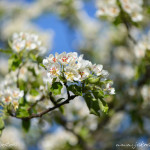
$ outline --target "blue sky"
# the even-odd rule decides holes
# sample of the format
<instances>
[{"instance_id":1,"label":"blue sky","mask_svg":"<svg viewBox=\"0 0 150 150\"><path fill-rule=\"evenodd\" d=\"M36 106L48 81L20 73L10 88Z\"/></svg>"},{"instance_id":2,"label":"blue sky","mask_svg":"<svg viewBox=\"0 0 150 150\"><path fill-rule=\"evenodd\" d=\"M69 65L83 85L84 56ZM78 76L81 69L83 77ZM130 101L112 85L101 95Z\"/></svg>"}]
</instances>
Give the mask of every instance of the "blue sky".
<instances>
[{"instance_id":1,"label":"blue sky","mask_svg":"<svg viewBox=\"0 0 150 150\"><path fill-rule=\"evenodd\" d=\"M64 51L68 52L72 51L76 51L72 44L74 40L79 40L81 37L80 32L79 34L78 30L72 29L69 27L68 23L60 18L56 15L51 13L45 13L41 15L41 16L34 20L33 21L37 26L44 30L51 29L54 31L54 36L52 49L52 53L58 52L60 53ZM89 16L91 17L95 17L96 7L95 9L94 1L90 1L85 3L84 4L84 8ZM25 0L28 2L34 1L32 0Z\"/></svg>"}]
</instances>

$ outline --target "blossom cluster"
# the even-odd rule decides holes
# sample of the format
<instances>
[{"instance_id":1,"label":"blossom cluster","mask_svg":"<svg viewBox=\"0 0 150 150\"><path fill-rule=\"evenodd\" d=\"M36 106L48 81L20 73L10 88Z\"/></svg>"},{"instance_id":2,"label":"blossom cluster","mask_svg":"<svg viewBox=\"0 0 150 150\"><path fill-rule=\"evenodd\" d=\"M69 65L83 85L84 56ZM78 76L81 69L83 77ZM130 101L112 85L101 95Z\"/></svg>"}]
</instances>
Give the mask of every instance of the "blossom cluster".
<instances>
[{"instance_id":1,"label":"blossom cluster","mask_svg":"<svg viewBox=\"0 0 150 150\"><path fill-rule=\"evenodd\" d=\"M31 51L33 50L37 50L41 52L46 51L46 48L42 45L42 41L40 40L39 39L38 35L31 33L33 34L21 32L19 33L14 33L12 37L12 41L11 46L14 51L18 53L19 52L23 50Z\"/></svg>"},{"instance_id":2,"label":"blossom cluster","mask_svg":"<svg viewBox=\"0 0 150 150\"><path fill-rule=\"evenodd\" d=\"M5 105L8 106L8 105L12 105L16 111L17 108L18 110L19 104L19 100L24 96L24 92L19 90L18 88L12 88L8 87L5 89L1 89L0 96L0 102Z\"/></svg>"},{"instance_id":3,"label":"blossom cluster","mask_svg":"<svg viewBox=\"0 0 150 150\"><path fill-rule=\"evenodd\" d=\"M90 61L83 59L83 55L80 55L78 58L78 54L76 52L72 52L68 53L64 52L60 54L56 53L55 54L55 55L50 54L47 58L43 60L43 64L45 67L47 71L47 76L52 79L55 78L59 79L60 76L64 76L67 81L71 82L78 81L78 82L83 81L91 76L97 77L101 77L101 80L105 81L106 80L108 75L109 75L108 71L104 70L103 69L103 65L97 64L99 65L93 64ZM115 90L111 86L112 83L110 82L106 85L105 90L110 94L114 94Z\"/></svg>"},{"instance_id":4,"label":"blossom cluster","mask_svg":"<svg viewBox=\"0 0 150 150\"><path fill-rule=\"evenodd\" d=\"M98 16L106 16L115 17L119 15L120 10L118 6L117 5L116 0L98 0L97 3L98 8L97 15Z\"/></svg>"},{"instance_id":5,"label":"blossom cluster","mask_svg":"<svg viewBox=\"0 0 150 150\"><path fill-rule=\"evenodd\" d=\"M137 22L141 21L143 19L142 12L142 8L143 0L119 0L121 7L123 10L124 11L131 17L132 21ZM118 3L117 0L98 0L97 3L98 10L97 12L97 16L103 16L116 17L118 16L120 11L121 11L119 5L118 7Z\"/></svg>"}]
</instances>

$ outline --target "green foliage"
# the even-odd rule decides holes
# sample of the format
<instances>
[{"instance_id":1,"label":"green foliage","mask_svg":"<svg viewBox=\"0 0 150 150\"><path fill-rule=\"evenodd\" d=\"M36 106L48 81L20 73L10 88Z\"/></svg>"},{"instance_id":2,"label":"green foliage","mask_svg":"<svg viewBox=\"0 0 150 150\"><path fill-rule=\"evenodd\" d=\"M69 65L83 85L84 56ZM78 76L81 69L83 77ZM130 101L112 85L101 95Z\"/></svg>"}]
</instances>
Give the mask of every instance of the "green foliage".
<instances>
[{"instance_id":1,"label":"green foliage","mask_svg":"<svg viewBox=\"0 0 150 150\"><path fill-rule=\"evenodd\" d=\"M9 70L13 70L14 71L18 68L22 61L21 60L18 56L18 55L15 54L11 56L8 61L9 66Z\"/></svg>"},{"instance_id":2,"label":"green foliage","mask_svg":"<svg viewBox=\"0 0 150 150\"><path fill-rule=\"evenodd\" d=\"M39 92L37 90L33 89L31 89L30 92L31 95L34 96L38 96L39 94Z\"/></svg>"},{"instance_id":3,"label":"green foliage","mask_svg":"<svg viewBox=\"0 0 150 150\"><path fill-rule=\"evenodd\" d=\"M0 117L0 136L2 132L2 131L5 127L5 125L2 117Z\"/></svg>"},{"instance_id":4,"label":"green foliage","mask_svg":"<svg viewBox=\"0 0 150 150\"><path fill-rule=\"evenodd\" d=\"M13 53L12 50L8 50L0 49L0 52L8 54L12 54Z\"/></svg>"},{"instance_id":5,"label":"green foliage","mask_svg":"<svg viewBox=\"0 0 150 150\"><path fill-rule=\"evenodd\" d=\"M91 77L89 78L88 79L88 83L93 84L98 83L100 79L99 78Z\"/></svg>"},{"instance_id":6,"label":"green foliage","mask_svg":"<svg viewBox=\"0 0 150 150\"><path fill-rule=\"evenodd\" d=\"M3 130L5 126L4 122L2 117L0 117L0 130Z\"/></svg>"},{"instance_id":7,"label":"green foliage","mask_svg":"<svg viewBox=\"0 0 150 150\"><path fill-rule=\"evenodd\" d=\"M32 53L30 53L29 56L31 59L31 60L36 61L37 60L37 56Z\"/></svg>"},{"instance_id":8,"label":"green foliage","mask_svg":"<svg viewBox=\"0 0 150 150\"><path fill-rule=\"evenodd\" d=\"M74 85L70 85L68 88L68 90L74 93L75 95L82 96L82 88L79 86L75 84Z\"/></svg>"},{"instance_id":9,"label":"green foliage","mask_svg":"<svg viewBox=\"0 0 150 150\"><path fill-rule=\"evenodd\" d=\"M16 113L17 117L28 117L30 115L28 110L29 106L27 105L23 106L21 106L17 111Z\"/></svg>"},{"instance_id":10,"label":"green foliage","mask_svg":"<svg viewBox=\"0 0 150 150\"><path fill-rule=\"evenodd\" d=\"M60 95L61 93L61 92L63 85L59 82L55 82L52 84L52 88L51 86L50 90L54 95Z\"/></svg>"},{"instance_id":11,"label":"green foliage","mask_svg":"<svg viewBox=\"0 0 150 150\"><path fill-rule=\"evenodd\" d=\"M31 126L30 121L29 119L25 119L23 120L22 121L22 127L25 132L28 132L30 128L30 124Z\"/></svg>"},{"instance_id":12,"label":"green foliage","mask_svg":"<svg viewBox=\"0 0 150 150\"><path fill-rule=\"evenodd\" d=\"M104 112L102 113L107 113L108 109L108 107L106 103L101 99L97 98L99 99L95 99L91 93L86 93L88 94L85 94L84 98L91 114L93 114L98 116L102 115L99 113Z\"/></svg>"}]
</instances>

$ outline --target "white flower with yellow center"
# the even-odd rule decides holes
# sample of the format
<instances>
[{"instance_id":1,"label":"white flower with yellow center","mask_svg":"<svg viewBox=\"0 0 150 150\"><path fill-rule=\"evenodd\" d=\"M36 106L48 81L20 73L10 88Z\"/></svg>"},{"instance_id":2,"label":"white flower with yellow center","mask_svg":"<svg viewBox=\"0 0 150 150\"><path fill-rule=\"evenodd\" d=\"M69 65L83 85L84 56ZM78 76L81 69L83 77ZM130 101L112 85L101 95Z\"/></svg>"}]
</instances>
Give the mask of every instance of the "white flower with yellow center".
<instances>
[{"instance_id":1,"label":"white flower with yellow center","mask_svg":"<svg viewBox=\"0 0 150 150\"><path fill-rule=\"evenodd\" d=\"M142 20L143 18L142 12L143 8L142 10L143 0L120 0L122 7L126 13L127 13L131 16L132 20L132 21L137 22Z\"/></svg>"},{"instance_id":2,"label":"white flower with yellow center","mask_svg":"<svg viewBox=\"0 0 150 150\"><path fill-rule=\"evenodd\" d=\"M47 67L53 63L59 62L58 61L58 55L59 57L58 53L55 53L55 57L53 54L48 55L50 56L48 57L47 58L43 60L43 65L45 65Z\"/></svg>"},{"instance_id":3,"label":"white flower with yellow center","mask_svg":"<svg viewBox=\"0 0 150 150\"><path fill-rule=\"evenodd\" d=\"M27 33L21 32L19 33L14 33L12 37L12 46L11 44L12 49L16 52L19 52L23 50L24 49L28 51L35 50L41 51L42 54L42 51L46 51L45 50L44 46L42 46L42 41L40 41L38 35L34 34Z\"/></svg>"},{"instance_id":4,"label":"white flower with yellow center","mask_svg":"<svg viewBox=\"0 0 150 150\"><path fill-rule=\"evenodd\" d=\"M11 104L14 108L16 110L18 108L19 104L18 100L19 102L19 98L20 99L24 96L24 92L19 90L18 88L13 88L7 87L9 88L4 89L1 94L0 99L0 101L6 105L7 105Z\"/></svg>"},{"instance_id":5,"label":"white flower with yellow center","mask_svg":"<svg viewBox=\"0 0 150 150\"><path fill-rule=\"evenodd\" d=\"M119 15L120 10L118 6L117 7L117 3L116 0L97 0L97 4L98 10L96 13L96 14L98 17L101 16L106 16L115 17Z\"/></svg>"},{"instance_id":6,"label":"white flower with yellow center","mask_svg":"<svg viewBox=\"0 0 150 150\"><path fill-rule=\"evenodd\" d=\"M76 82L79 78L79 75L77 71L71 67L66 67L65 70L64 74L66 78L68 81L73 82L75 80Z\"/></svg>"},{"instance_id":7,"label":"white flower with yellow center","mask_svg":"<svg viewBox=\"0 0 150 150\"><path fill-rule=\"evenodd\" d=\"M13 41L12 44L12 48L15 52L19 52L23 50L25 47L25 40L19 39L17 39Z\"/></svg>"},{"instance_id":8,"label":"white flower with yellow center","mask_svg":"<svg viewBox=\"0 0 150 150\"><path fill-rule=\"evenodd\" d=\"M51 65L47 68L48 71L47 76L49 77L53 77L51 78L56 77L60 75L60 64L59 63L55 63Z\"/></svg>"}]
</instances>

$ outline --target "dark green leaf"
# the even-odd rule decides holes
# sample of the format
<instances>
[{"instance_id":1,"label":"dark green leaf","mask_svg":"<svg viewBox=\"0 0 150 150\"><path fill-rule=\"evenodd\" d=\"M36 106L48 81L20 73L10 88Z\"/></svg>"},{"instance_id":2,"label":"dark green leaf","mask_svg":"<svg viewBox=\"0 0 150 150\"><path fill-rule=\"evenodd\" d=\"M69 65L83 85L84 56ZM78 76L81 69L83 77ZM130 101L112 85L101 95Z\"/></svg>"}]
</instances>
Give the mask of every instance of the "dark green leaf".
<instances>
[{"instance_id":1,"label":"dark green leaf","mask_svg":"<svg viewBox=\"0 0 150 150\"><path fill-rule=\"evenodd\" d=\"M8 62L9 66L9 70L13 70L14 71L18 68L21 63L21 61L18 57L17 55L13 55L9 58Z\"/></svg>"},{"instance_id":2,"label":"dark green leaf","mask_svg":"<svg viewBox=\"0 0 150 150\"><path fill-rule=\"evenodd\" d=\"M79 86L75 84L76 85L70 85L67 90L71 91L72 92L76 95L82 96L82 88Z\"/></svg>"},{"instance_id":3,"label":"dark green leaf","mask_svg":"<svg viewBox=\"0 0 150 150\"><path fill-rule=\"evenodd\" d=\"M61 92L63 85L59 82L55 82L52 84L52 88L51 86L50 90L54 95L58 95L62 93Z\"/></svg>"},{"instance_id":4,"label":"dark green leaf","mask_svg":"<svg viewBox=\"0 0 150 150\"><path fill-rule=\"evenodd\" d=\"M30 128L30 120L28 119L24 120L22 120L22 127L25 132L28 132Z\"/></svg>"},{"instance_id":5,"label":"dark green leaf","mask_svg":"<svg viewBox=\"0 0 150 150\"><path fill-rule=\"evenodd\" d=\"M91 114L93 114L99 116L102 114L100 113L107 113L108 109L108 107L105 101L103 100L98 99L100 98L96 99L92 96L93 95L89 93L85 95L84 98L89 109Z\"/></svg>"}]
</instances>

